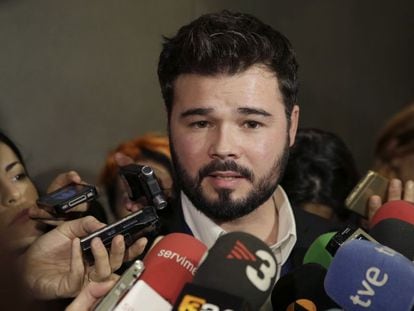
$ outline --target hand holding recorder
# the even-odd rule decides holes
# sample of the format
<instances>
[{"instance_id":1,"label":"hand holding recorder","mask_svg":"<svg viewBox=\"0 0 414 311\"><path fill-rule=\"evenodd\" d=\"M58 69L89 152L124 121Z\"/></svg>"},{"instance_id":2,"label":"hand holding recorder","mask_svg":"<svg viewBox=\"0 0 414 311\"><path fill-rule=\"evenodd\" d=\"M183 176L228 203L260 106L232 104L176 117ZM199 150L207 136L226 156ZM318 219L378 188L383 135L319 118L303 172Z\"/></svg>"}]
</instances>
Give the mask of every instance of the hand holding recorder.
<instances>
[{"instance_id":1,"label":"hand holding recorder","mask_svg":"<svg viewBox=\"0 0 414 311\"><path fill-rule=\"evenodd\" d=\"M410 202L414 202L414 182L410 180L404 184L398 179L393 179L389 180L375 172L369 170L365 176L364 176L347 197L345 204L348 209L370 220L381 206L386 202L397 200L404 200Z\"/></svg>"},{"instance_id":2,"label":"hand holding recorder","mask_svg":"<svg viewBox=\"0 0 414 311\"><path fill-rule=\"evenodd\" d=\"M79 238L83 237L106 226L91 216L65 222L36 240L23 256L23 272L25 284L34 297L40 299L51 299L76 296L89 281L104 281L113 276L112 272L118 269L124 260L131 260L143 252L146 242L142 239L138 240L126 250L123 236L118 236L113 239L109 253L99 239L94 239L90 247L95 261L94 265L85 265L83 259Z\"/></svg>"},{"instance_id":3,"label":"hand holding recorder","mask_svg":"<svg viewBox=\"0 0 414 311\"><path fill-rule=\"evenodd\" d=\"M370 221L378 210L384 203L397 200L403 200L409 202L414 203L414 182L410 180L403 184L401 180L397 179L391 179L388 186L387 191L387 195L385 199L383 197L376 195L370 197L368 204L368 218Z\"/></svg>"},{"instance_id":4,"label":"hand holding recorder","mask_svg":"<svg viewBox=\"0 0 414 311\"><path fill-rule=\"evenodd\" d=\"M97 189L92 185L87 184L83 182L77 172L71 171L58 175L49 187L46 195L40 196L37 202L38 208L32 208L30 211L30 218L38 220L51 225L58 225L65 220L75 219L84 216L83 213L88 210L87 202L89 202L96 199L98 195Z\"/></svg>"},{"instance_id":5,"label":"hand holding recorder","mask_svg":"<svg viewBox=\"0 0 414 311\"><path fill-rule=\"evenodd\" d=\"M153 237L158 233L160 226L159 218L155 209L163 209L167 204L165 197L159 185L156 177L151 167L134 164L129 164L120 167L119 172L128 190L128 195L131 200L137 200L144 197L150 205L139 210L114 223L94 232L81 240L81 247L86 259L91 262L92 258L91 245L93 239L98 238L102 241L105 247L109 248L112 240L116 235L121 235L124 237L126 246L130 245L136 240L142 237Z\"/></svg>"}]
</instances>

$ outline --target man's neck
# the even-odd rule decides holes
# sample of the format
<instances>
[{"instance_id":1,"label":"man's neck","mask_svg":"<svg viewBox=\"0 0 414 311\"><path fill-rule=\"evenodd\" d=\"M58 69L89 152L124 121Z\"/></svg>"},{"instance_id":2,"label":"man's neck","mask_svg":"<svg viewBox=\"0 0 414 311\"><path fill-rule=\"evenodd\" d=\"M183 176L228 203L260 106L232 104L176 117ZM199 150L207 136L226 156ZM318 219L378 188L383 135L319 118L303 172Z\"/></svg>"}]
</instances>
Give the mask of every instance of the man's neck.
<instances>
[{"instance_id":1,"label":"man's neck","mask_svg":"<svg viewBox=\"0 0 414 311\"><path fill-rule=\"evenodd\" d=\"M247 215L241 218L228 222L216 223L227 232L241 231L249 233L259 238L269 245L273 245L277 242L278 234L278 221L279 223L278 211L272 195L268 200L255 210Z\"/></svg>"}]
</instances>

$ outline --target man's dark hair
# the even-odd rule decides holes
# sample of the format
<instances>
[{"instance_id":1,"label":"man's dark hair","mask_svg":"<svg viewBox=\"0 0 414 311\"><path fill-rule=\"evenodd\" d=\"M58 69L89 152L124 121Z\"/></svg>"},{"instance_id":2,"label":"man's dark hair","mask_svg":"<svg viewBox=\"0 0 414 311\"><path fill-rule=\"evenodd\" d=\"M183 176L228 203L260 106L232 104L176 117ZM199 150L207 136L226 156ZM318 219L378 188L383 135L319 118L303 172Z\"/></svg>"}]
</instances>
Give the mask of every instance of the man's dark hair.
<instances>
[{"instance_id":1,"label":"man's dark hair","mask_svg":"<svg viewBox=\"0 0 414 311\"><path fill-rule=\"evenodd\" d=\"M219 13L207 14L180 28L177 34L171 38L164 38L164 42L158 65L158 76L168 115L170 117L174 95L174 82L180 74L191 74L210 75L225 74L232 75L243 72L255 65L262 65L270 71L274 73L278 80L280 90L283 96L286 113L289 117L293 107L297 100L298 85L297 74L298 65L291 45L287 38L252 15L225 11Z\"/></svg>"}]
</instances>

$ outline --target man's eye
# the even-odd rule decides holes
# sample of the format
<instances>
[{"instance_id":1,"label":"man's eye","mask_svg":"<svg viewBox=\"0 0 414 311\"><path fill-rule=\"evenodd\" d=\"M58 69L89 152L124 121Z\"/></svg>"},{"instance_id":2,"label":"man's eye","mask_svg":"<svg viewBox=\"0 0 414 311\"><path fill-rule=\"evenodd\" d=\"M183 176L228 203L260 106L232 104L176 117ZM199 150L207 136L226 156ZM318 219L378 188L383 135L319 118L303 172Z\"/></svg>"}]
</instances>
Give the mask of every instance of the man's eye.
<instances>
[{"instance_id":1,"label":"man's eye","mask_svg":"<svg viewBox=\"0 0 414 311\"><path fill-rule=\"evenodd\" d=\"M246 128L256 129L262 127L262 123L255 121L248 121L244 122L243 126Z\"/></svg>"},{"instance_id":2,"label":"man's eye","mask_svg":"<svg viewBox=\"0 0 414 311\"><path fill-rule=\"evenodd\" d=\"M189 125L192 127L197 128L205 128L209 126L209 122L207 121L195 121L197 122L193 122Z\"/></svg>"}]
</instances>

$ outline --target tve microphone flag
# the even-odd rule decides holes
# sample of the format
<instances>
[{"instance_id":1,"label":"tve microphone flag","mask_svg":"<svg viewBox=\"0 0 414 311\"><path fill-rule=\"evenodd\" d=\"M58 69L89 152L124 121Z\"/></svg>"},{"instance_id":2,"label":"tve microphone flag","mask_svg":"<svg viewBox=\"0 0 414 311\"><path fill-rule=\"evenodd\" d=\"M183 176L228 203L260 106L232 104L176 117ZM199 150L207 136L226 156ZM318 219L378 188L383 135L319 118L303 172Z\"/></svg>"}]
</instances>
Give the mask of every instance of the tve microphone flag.
<instances>
[{"instance_id":1,"label":"tve microphone flag","mask_svg":"<svg viewBox=\"0 0 414 311\"><path fill-rule=\"evenodd\" d=\"M345 243L339 248L328 270L325 280L325 289L328 295L343 308L348 311L371 310L388 310L411 311L414 305L414 264L402 255L383 245L363 240L355 240Z\"/></svg>"},{"instance_id":2,"label":"tve microphone flag","mask_svg":"<svg viewBox=\"0 0 414 311\"><path fill-rule=\"evenodd\" d=\"M259 310L269 297L277 275L278 269L274 255L268 246L261 240L247 233L241 232L234 232L223 235L219 238L209 251L207 256L198 269L193 281L193 284L227 293L242 298L248 302L252 310Z\"/></svg>"}]
</instances>

